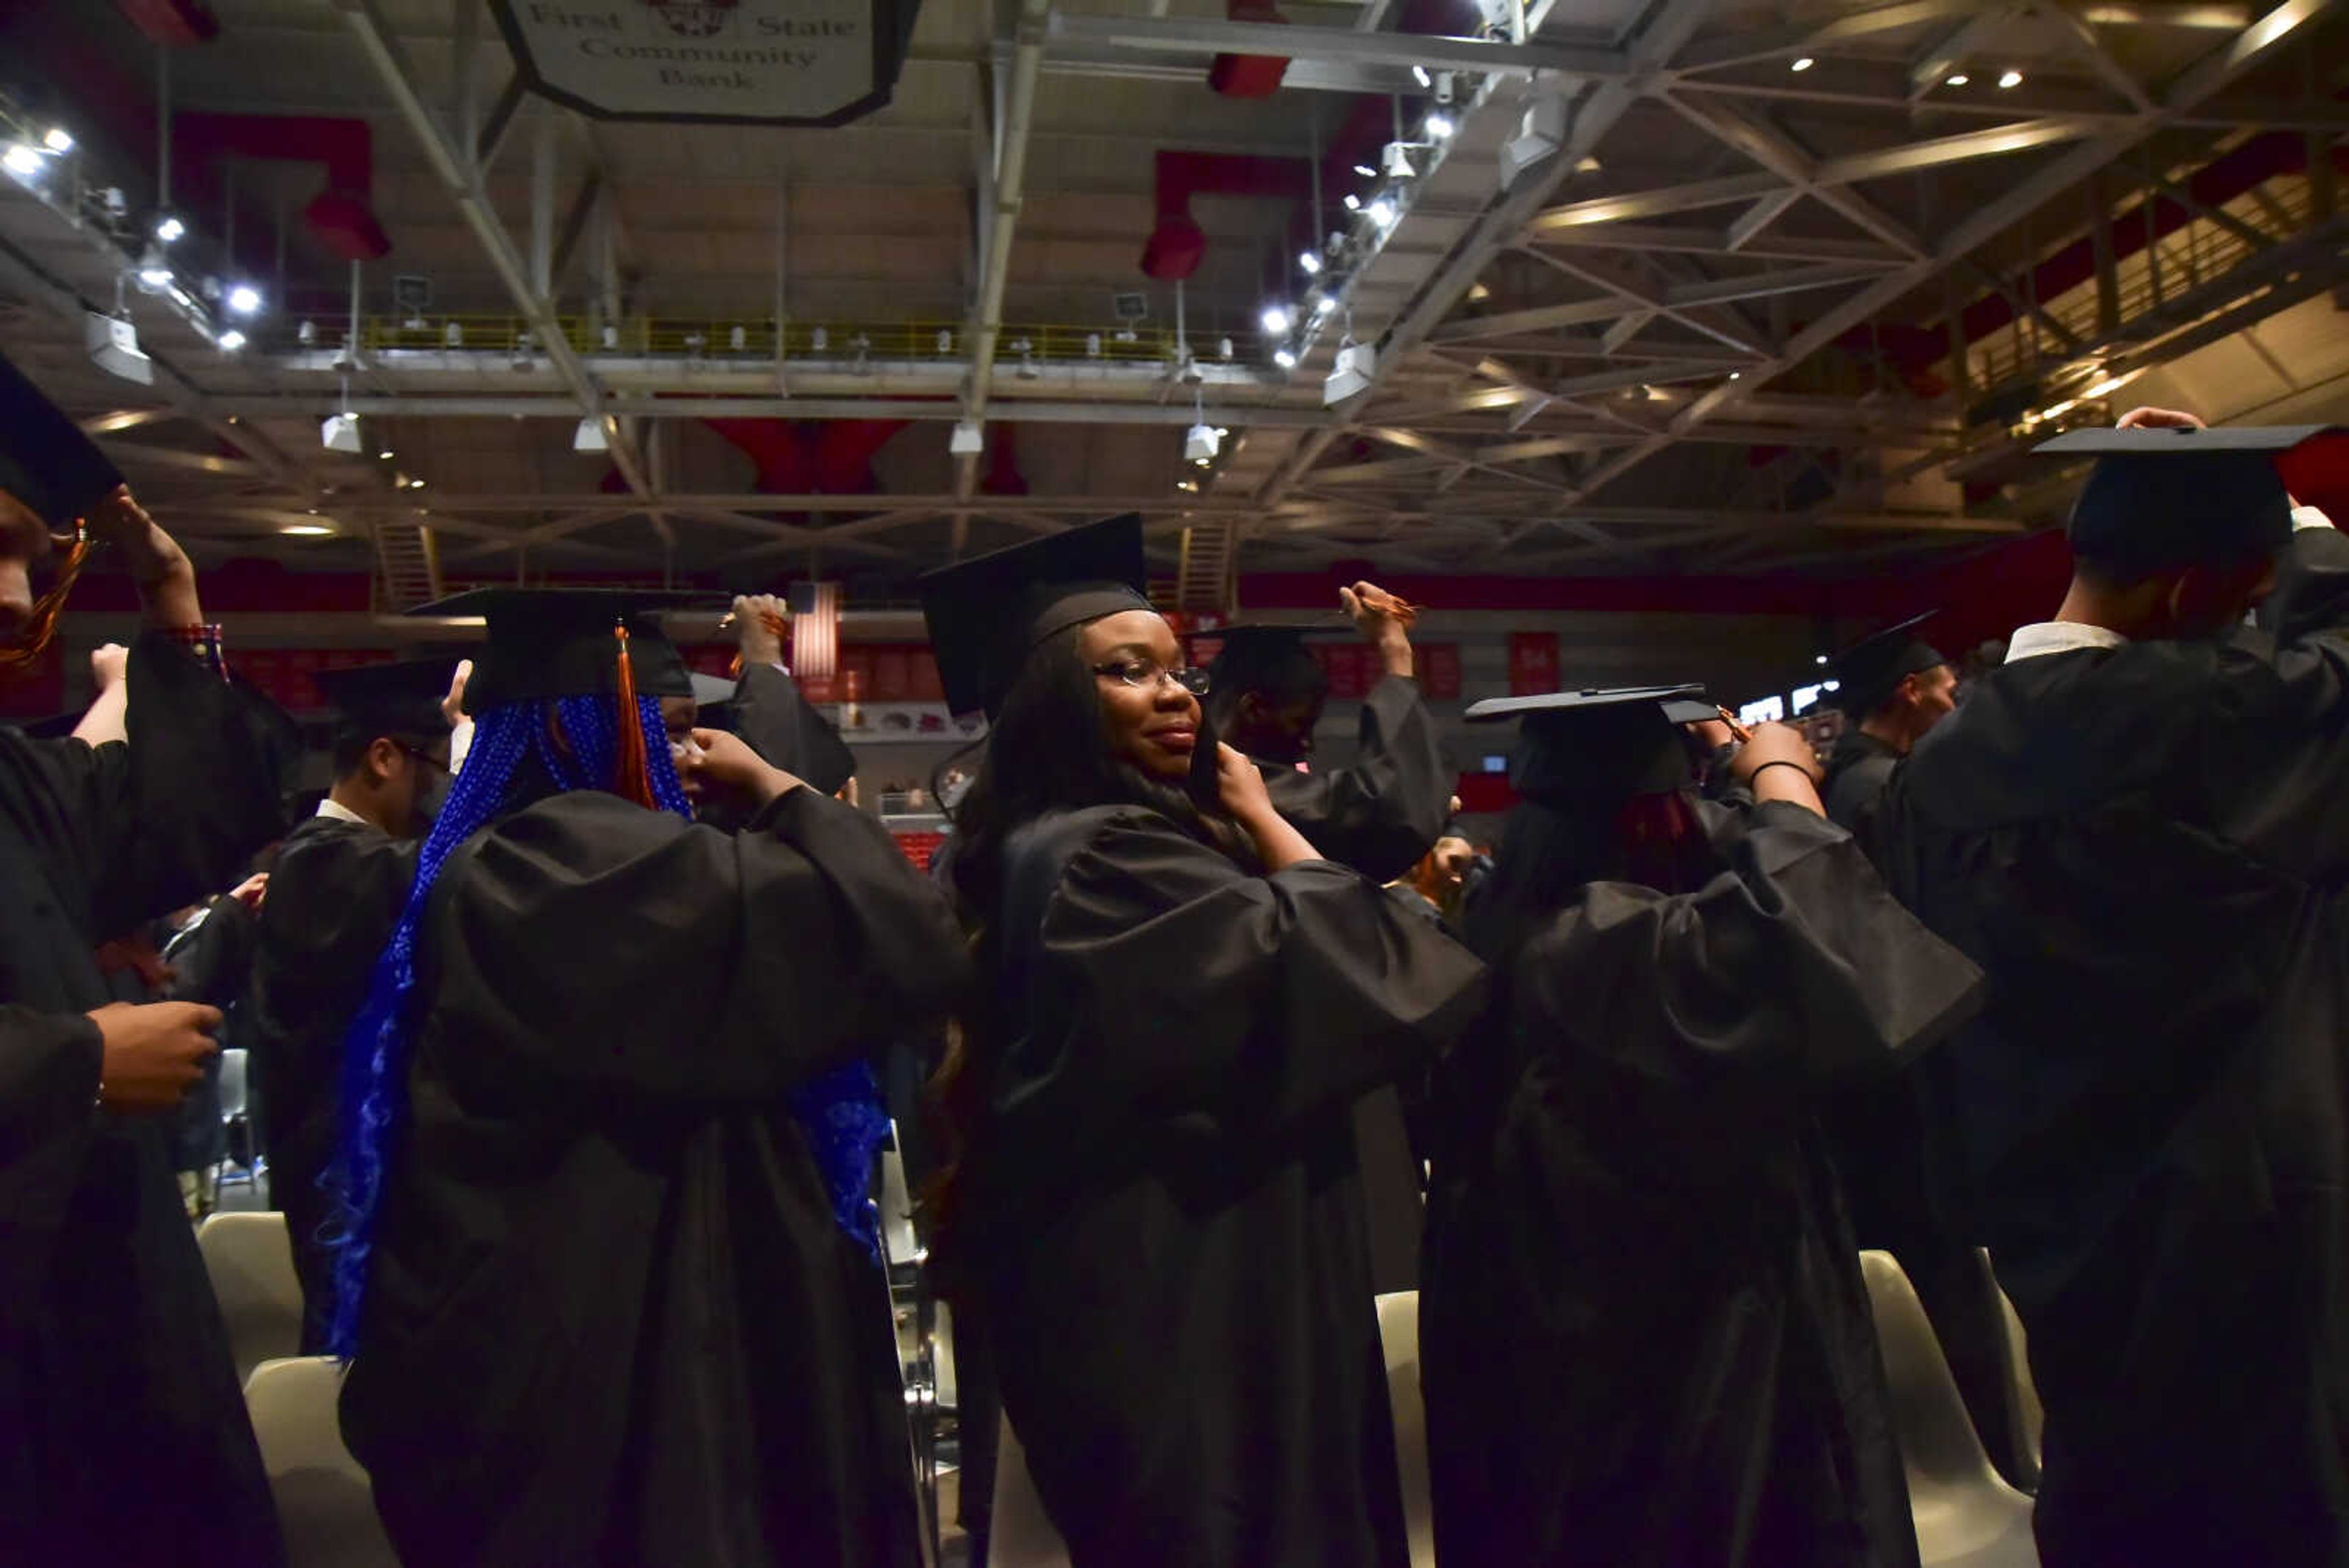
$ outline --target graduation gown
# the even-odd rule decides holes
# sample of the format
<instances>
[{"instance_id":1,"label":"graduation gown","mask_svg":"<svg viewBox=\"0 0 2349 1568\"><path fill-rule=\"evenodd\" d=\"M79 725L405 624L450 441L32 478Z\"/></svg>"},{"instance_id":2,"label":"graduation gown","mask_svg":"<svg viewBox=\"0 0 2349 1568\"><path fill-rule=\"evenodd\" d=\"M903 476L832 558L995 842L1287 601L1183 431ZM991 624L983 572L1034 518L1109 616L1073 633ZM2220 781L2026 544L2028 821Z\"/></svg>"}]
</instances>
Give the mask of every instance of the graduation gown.
<instances>
[{"instance_id":1,"label":"graduation gown","mask_svg":"<svg viewBox=\"0 0 2349 1568\"><path fill-rule=\"evenodd\" d=\"M2349 541L2328 528L2296 535L2261 634L2060 652L2002 665L1920 745L1887 801L1894 885L1929 923L1981 962L1993 986L1984 1015L1924 1069L1935 1173L1943 1198L1987 1244L2023 1321L2046 1421L2036 1529L2047 1564L2349 1563Z\"/></svg>"},{"instance_id":2,"label":"graduation gown","mask_svg":"<svg viewBox=\"0 0 2349 1568\"><path fill-rule=\"evenodd\" d=\"M421 1568L690 1564L698 1568L912 1568L917 1551L911 1464L885 1281L874 1256L843 1235L788 1096L793 1088L941 1012L966 973L962 940L945 904L870 818L809 790L791 791L732 835L592 792L555 795L507 816L459 847L438 880L420 951L407 1136L388 1171L357 1352L342 1397L342 1426L403 1561Z\"/></svg>"},{"instance_id":3,"label":"graduation gown","mask_svg":"<svg viewBox=\"0 0 2349 1568\"><path fill-rule=\"evenodd\" d=\"M304 1350L322 1352L333 1314L332 1251L324 1238L333 1208L320 1183L332 1159L338 1134L337 1100L346 1035L365 998L376 961L392 933L411 887L420 843L395 838L369 824L316 815L296 826L281 848L260 916L246 1020L250 1071L271 1168L271 1197L286 1216L289 1241L305 1300Z\"/></svg>"},{"instance_id":4,"label":"graduation gown","mask_svg":"<svg viewBox=\"0 0 2349 1568\"><path fill-rule=\"evenodd\" d=\"M742 670L732 704L735 732L764 759L796 774L823 794L835 794L855 774L855 755L835 728L808 702L792 676L771 664L751 663Z\"/></svg>"},{"instance_id":5,"label":"graduation gown","mask_svg":"<svg viewBox=\"0 0 2349 1568\"><path fill-rule=\"evenodd\" d=\"M1349 766L1322 772L1299 772L1293 767L1259 763L1272 803L1324 856L1383 883L1402 876L1425 855L1444 830L1457 778L1445 765L1437 728L1415 680L1391 675L1380 680L1361 704L1357 754Z\"/></svg>"},{"instance_id":6,"label":"graduation gown","mask_svg":"<svg viewBox=\"0 0 2349 1568\"><path fill-rule=\"evenodd\" d=\"M1886 742L1863 732L1854 722L1840 733L1826 766L1821 795L1828 817L1858 838L1864 849L1872 849L1871 838L1879 801L1899 763L1901 755Z\"/></svg>"},{"instance_id":7,"label":"graduation gown","mask_svg":"<svg viewBox=\"0 0 2349 1568\"><path fill-rule=\"evenodd\" d=\"M1325 860L1253 876L1151 809L1112 806L1050 814L1016 830L1008 843L997 976L1003 1036L965 1169L976 1230L968 1241L997 1352L1003 1399L1044 1503L1081 1568L1402 1568L1406 1556L1350 1112L1361 1094L1422 1060L1472 1017L1482 991L1478 963L1359 874Z\"/></svg>"},{"instance_id":8,"label":"graduation gown","mask_svg":"<svg viewBox=\"0 0 2349 1568\"><path fill-rule=\"evenodd\" d=\"M236 881L246 858L277 832L277 748L258 701L159 636L135 645L129 669L129 744L34 740L0 729L0 1557L11 1561L126 1568L270 1564L283 1560L274 1515L222 1324L171 1169L170 1115L122 1119L92 1110L101 1064L98 1029L82 1013L113 1000L92 954L97 941Z\"/></svg>"},{"instance_id":9,"label":"graduation gown","mask_svg":"<svg viewBox=\"0 0 2349 1568\"><path fill-rule=\"evenodd\" d=\"M1688 896L1601 882L1537 931L1496 985L1495 1009L1440 1068L1447 1119L1436 1168L1421 1313L1437 1554L1449 1568L1901 1568L1919 1560L1867 1294L1814 1110L1827 1085L1930 1044L1966 1014L1981 976L1897 906L1842 830L1788 804L1737 810L1696 806L1727 869Z\"/></svg>"}]
</instances>

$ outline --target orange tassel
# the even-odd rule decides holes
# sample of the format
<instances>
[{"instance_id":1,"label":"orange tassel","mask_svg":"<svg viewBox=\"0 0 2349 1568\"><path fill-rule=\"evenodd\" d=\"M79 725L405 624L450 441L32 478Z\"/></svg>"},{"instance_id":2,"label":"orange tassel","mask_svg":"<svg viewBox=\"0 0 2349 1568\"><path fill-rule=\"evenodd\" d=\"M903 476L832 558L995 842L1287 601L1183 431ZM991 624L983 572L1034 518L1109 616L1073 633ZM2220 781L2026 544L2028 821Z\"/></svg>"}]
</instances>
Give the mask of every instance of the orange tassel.
<instances>
[{"instance_id":1,"label":"orange tassel","mask_svg":"<svg viewBox=\"0 0 2349 1568\"><path fill-rule=\"evenodd\" d=\"M624 623L615 627L617 648L617 753L615 793L649 810L656 805L630 652L628 630Z\"/></svg>"}]
</instances>

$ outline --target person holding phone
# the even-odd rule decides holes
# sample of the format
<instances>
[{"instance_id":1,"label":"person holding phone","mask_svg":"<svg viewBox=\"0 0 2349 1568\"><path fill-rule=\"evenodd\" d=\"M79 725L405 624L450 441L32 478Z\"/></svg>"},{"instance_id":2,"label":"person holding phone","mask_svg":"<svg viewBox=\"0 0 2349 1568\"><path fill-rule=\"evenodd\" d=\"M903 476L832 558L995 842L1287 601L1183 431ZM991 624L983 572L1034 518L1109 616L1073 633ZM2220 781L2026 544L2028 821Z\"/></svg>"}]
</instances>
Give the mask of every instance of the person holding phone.
<instances>
[{"instance_id":1,"label":"person holding phone","mask_svg":"<svg viewBox=\"0 0 2349 1568\"><path fill-rule=\"evenodd\" d=\"M1141 524L1130 516L999 552L926 577L925 606L950 702L991 719L984 763L956 811L951 879L987 984L944 1073L943 1096L964 1147L947 1186L944 1254L990 1329L1005 1403L1042 1500L1079 1568L1394 1567L1405 1561L1399 1490L1371 1288L1350 1107L1362 1095L1421 1064L1475 1012L1482 979L1475 959L1361 874L1330 861L1275 811L1257 766L1209 733L1174 632L1143 597Z\"/></svg>"}]
</instances>

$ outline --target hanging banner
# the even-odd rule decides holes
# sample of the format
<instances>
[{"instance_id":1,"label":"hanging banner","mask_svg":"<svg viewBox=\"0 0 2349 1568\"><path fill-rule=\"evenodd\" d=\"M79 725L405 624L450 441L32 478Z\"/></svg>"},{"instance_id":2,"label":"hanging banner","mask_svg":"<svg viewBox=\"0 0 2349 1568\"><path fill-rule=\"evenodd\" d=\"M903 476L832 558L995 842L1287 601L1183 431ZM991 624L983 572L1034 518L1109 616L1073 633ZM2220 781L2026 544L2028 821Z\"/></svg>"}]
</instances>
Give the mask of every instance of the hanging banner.
<instances>
[{"instance_id":1,"label":"hanging banner","mask_svg":"<svg viewBox=\"0 0 2349 1568\"><path fill-rule=\"evenodd\" d=\"M492 0L492 7L525 86L544 98L601 119L810 126L838 126L889 103L912 31L919 0Z\"/></svg>"},{"instance_id":2,"label":"hanging banner","mask_svg":"<svg viewBox=\"0 0 2349 1568\"><path fill-rule=\"evenodd\" d=\"M1554 632L1510 633L1508 642L1508 670L1511 696L1547 694L1559 690L1560 651L1558 635Z\"/></svg>"},{"instance_id":3,"label":"hanging banner","mask_svg":"<svg viewBox=\"0 0 2349 1568\"><path fill-rule=\"evenodd\" d=\"M1457 644L1419 644L1414 650L1416 675L1424 698L1435 701L1458 700L1462 694L1462 663Z\"/></svg>"}]
</instances>

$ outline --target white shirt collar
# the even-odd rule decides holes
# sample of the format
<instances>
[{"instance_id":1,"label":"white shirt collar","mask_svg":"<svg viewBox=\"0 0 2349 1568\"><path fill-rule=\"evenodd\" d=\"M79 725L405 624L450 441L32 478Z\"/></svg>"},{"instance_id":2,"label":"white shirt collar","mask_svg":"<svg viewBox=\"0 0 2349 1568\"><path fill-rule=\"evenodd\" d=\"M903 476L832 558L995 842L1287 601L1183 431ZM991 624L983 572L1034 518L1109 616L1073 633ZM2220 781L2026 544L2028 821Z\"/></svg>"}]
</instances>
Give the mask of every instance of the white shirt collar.
<instances>
[{"instance_id":1,"label":"white shirt collar","mask_svg":"<svg viewBox=\"0 0 2349 1568\"><path fill-rule=\"evenodd\" d=\"M321 800L314 815L318 817L363 826L368 826L367 819L328 796Z\"/></svg>"},{"instance_id":2,"label":"white shirt collar","mask_svg":"<svg viewBox=\"0 0 2349 1568\"><path fill-rule=\"evenodd\" d=\"M2005 662L2010 664L2032 658L2085 649L2112 649L2127 646L2127 639L2106 628L2075 622L2046 622L2025 626L2017 629L2011 638Z\"/></svg>"}]
</instances>

